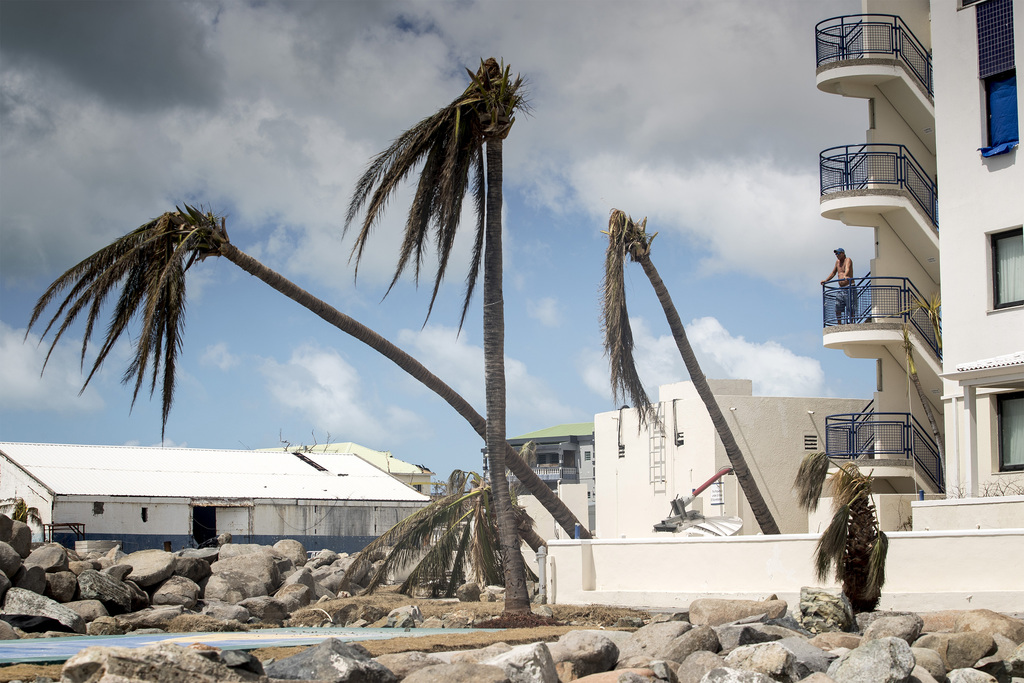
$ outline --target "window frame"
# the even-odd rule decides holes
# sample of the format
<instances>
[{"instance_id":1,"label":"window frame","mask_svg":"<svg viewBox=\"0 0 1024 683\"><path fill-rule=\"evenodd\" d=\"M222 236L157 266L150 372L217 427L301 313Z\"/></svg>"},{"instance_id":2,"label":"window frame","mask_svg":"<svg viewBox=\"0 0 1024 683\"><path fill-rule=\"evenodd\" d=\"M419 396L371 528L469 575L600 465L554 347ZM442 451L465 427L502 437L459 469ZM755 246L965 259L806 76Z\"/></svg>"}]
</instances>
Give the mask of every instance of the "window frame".
<instances>
[{"instance_id":1,"label":"window frame","mask_svg":"<svg viewBox=\"0 0 1024 683\"><path fill-rule=\"evenodd\" d=\"M1024 472L1024 464L1006 465L1004 460L1003 445L1003 403L1007 400L1024 400L1024 390L996 395L996 429L998 460L998 473L1011 472Z\"/></svg>"},{"instance_id":2,"label":"window frame","mask_svg":"<svg viewBox=\"0 0 1024 683\"><path fill-rule=\"evenodd\" d=\"M1006 302L999 302L999 263L997 246L997 242L1002 239L1019 236L1024 240L1024 227L1018 227L989 234L992 274L991 281L992 303L993 310L997 310L1021 306L1024 305L1024 298Z\"/></svg>"}]
</instances>

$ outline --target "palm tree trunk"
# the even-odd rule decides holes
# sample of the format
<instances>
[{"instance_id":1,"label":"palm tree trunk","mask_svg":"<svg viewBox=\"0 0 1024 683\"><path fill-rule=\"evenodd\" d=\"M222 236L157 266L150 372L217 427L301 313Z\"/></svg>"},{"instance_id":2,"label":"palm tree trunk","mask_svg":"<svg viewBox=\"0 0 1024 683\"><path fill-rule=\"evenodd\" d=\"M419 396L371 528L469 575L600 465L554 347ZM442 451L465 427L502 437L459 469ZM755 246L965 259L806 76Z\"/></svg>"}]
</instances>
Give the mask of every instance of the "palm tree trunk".
<instances>
[{"instance_id":1,"label":"palm tree trunk","mask_svg":"<svg viewBox=\"0 0 1024 683\"><path fill-rule=\"evenodd\" d=\"M929 423L938 451L939 462L944 464L944 439L938 428L934 413L921 385L919 378L916 372L907 372L917 392L924 411Z\"/></svg>"},{"instance_id":2,"label":"palm tree trunk","mask_svg":"<svg viewBox=\"0 0 1024 683\"><path fill-rule=\"evenodd\" d=\"M684 327L663 281L648 255L644 254L639 260L656 292L683 360L696 390L707 408L713 424L722 442L734 472L761 530L765 534L779 534L780 530L753 477L701 369L687 338Z\"/></svg>"},{"instance_id":3,"label":"palm tree trunk","mask_svg":"<svg viewBox=\"0 0 1024 683\"><path fill-rule=\"evenodd\" d=\"M501 218L502 198L502 139L495 137L486 141L486 162L487 186L484 258L484 288L483 330L486 398L486 440L487 454L490 464L490 480L505 576L505 612L529 612L530 604L526 587L525 570L506 473L506 389L504 359L504 326Z\"/></svg>"},{"instance_id":4,"label":"palm tree trunk","mask_svg":"<svg viewBox=\"0 0 1024 683\"><path fill-rule=\"evenodd\" d=\"M315 314L341 331L352 336L387 358L446 401L482 438L486 439L486 421L466 400L414 358L368 327L339 311L240 250L228 241L220 246L219 253L233 263ZM571 538L579 521L571 511L519 456L511 445L506 444L505 453L506 464L529 491L549 512ZM583 538L591 538L581 524Z\"/></svg>"},{"instance_id":5,"label":"palm tree trunk","mask_svg":"<svg viewBox=\"0 0 1024 683\"><path fill-rule=\"evenodd\" d=\"M877 590L869 586L870 559L872 550L878 535L874 508L869 496L862 496L850 504L850 519L847 543L843 560L844 564L843 592L847 595L856 613L873 611L879 602L880 594Z\"/></svg>"}]
</instances>

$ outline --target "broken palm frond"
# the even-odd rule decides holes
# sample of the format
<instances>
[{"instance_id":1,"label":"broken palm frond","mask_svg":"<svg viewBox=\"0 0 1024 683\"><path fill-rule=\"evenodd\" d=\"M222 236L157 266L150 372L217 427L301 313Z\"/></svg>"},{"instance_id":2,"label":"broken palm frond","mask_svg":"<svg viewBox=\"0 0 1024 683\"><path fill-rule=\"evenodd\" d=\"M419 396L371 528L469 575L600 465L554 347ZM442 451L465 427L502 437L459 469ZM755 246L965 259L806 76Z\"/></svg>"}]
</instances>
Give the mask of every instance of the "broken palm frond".
<instances>
[{"instance_id":1,"label":"broken palm frond","mask_svg":"<svg viewBox=\"0 0 1024 683\"><path fill-rule=\"evenodd\" d=\"M808 454L801 462L794 485L797 492L799 507L813 512L817 509L824 483L827 477L830 464L827 454L820 452Z\"/></svg>"}]
</instances>

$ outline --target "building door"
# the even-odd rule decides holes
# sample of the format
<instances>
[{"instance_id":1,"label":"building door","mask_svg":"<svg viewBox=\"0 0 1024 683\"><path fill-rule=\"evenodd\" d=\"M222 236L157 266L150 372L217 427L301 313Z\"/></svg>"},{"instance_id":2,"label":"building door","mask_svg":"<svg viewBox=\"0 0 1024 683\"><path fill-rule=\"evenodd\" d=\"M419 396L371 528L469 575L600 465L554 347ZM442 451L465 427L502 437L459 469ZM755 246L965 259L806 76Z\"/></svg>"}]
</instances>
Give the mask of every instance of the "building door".
<instances>
[{"instance_id":1,"label":"building door","mask_svg":"<svg viewBox=\"0 0 1024 683\"><path fill-rule=\"evenodd\" d=\"M208 541L216 538L217 534L217 520L216 507L210 506L192 506L192 536L197 546L201 546Z\"/></svg>"}]
</instances>

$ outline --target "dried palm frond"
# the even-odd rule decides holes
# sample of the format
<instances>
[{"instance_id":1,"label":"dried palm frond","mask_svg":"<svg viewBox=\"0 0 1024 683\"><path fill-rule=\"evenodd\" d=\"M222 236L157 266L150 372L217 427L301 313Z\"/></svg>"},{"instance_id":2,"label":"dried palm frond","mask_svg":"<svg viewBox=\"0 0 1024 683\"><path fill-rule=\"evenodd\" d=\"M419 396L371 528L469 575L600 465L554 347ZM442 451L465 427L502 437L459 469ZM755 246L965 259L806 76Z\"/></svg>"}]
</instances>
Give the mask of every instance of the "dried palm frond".
<instances>
[{"instance_id":1,"label":"dried palm frond","mask_svg":"<svg viewBox=\"0 0 1024 683\"><path fill-rule=\"evenodd\" d=\"M845 575L845 567L843 559L846 549L850 516L850 505L842 505L836 511L828 527L819 541L815 555L815 566L817 578L823 581L827 580L831 570L834 566L837 580L842 581Z\"/></svg>"},{"instance_id":2,"label":"dried palm frond","mask_svg":"<svg viewBox=\"0 0 1024 683\"><path fill-rule=\"evenodd\" d=\"M818 506L823 486L828 474L830 462L825 452L809 453L801 462L794 483L794 487L797 491L798 503L801 508L810 511L815 511Z\"/></svg>"}]
</instances>

